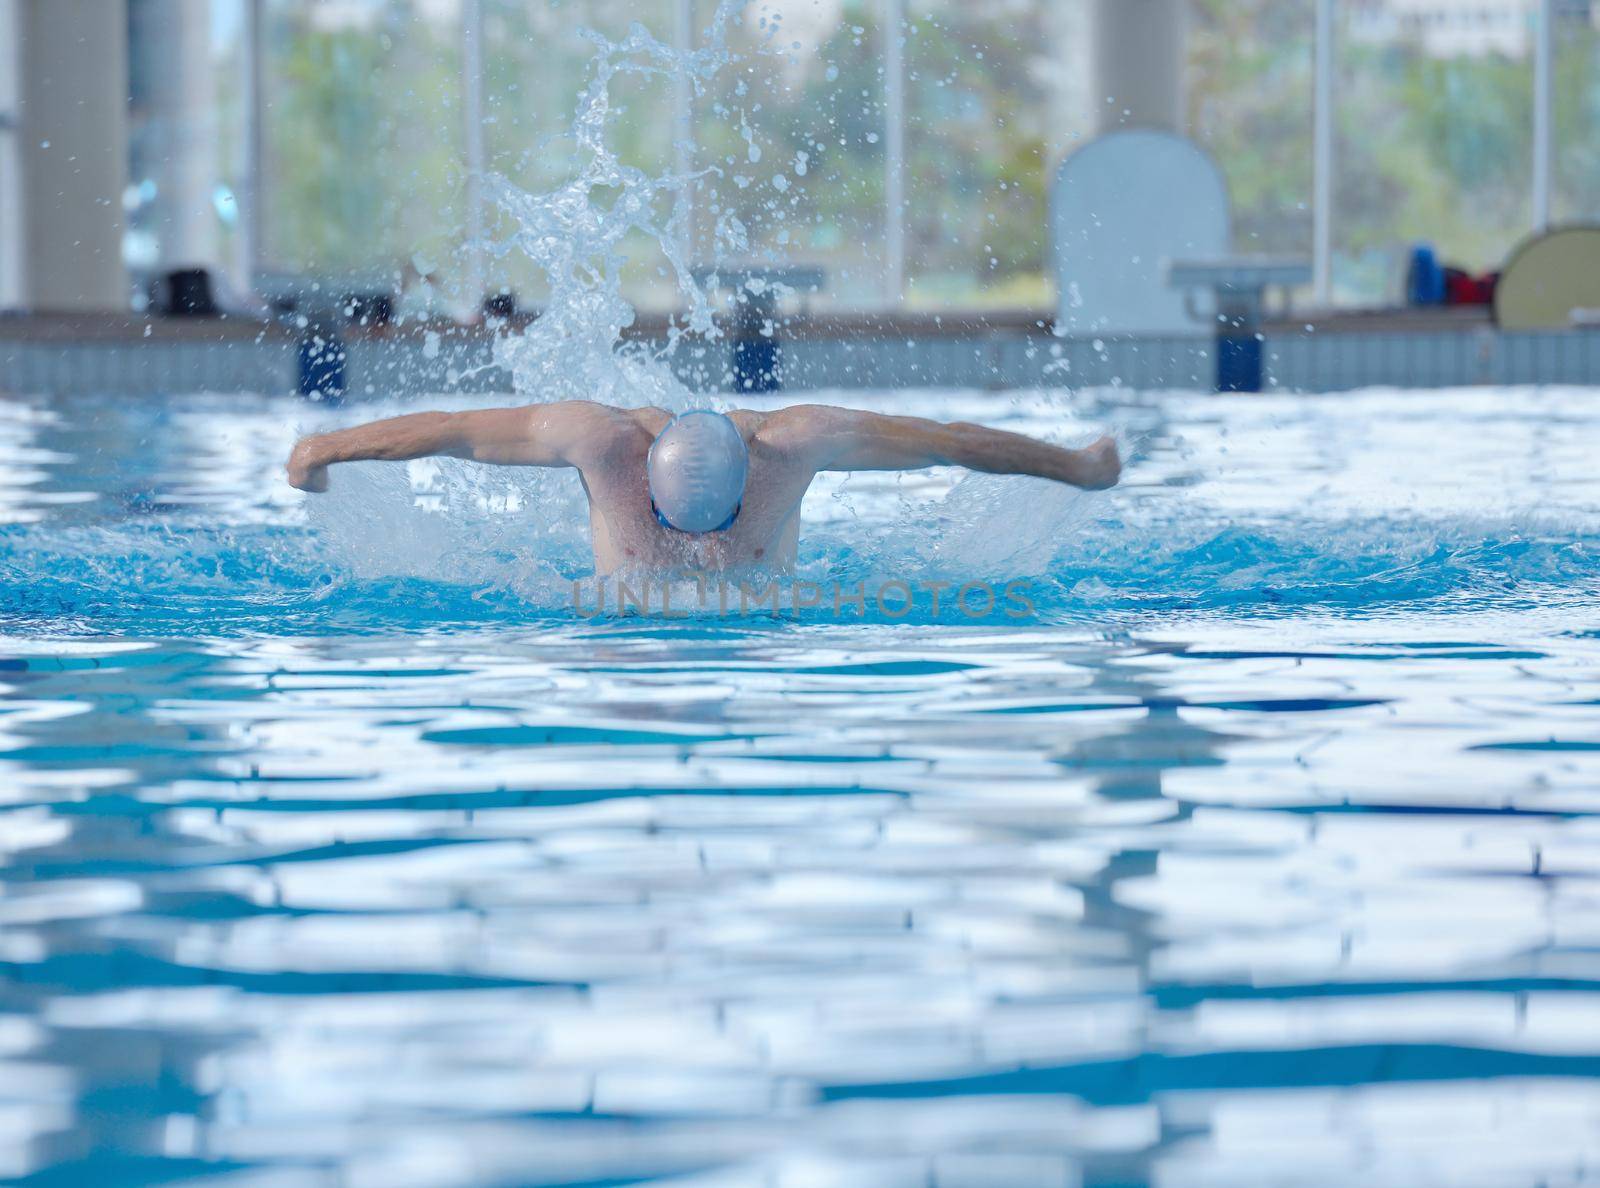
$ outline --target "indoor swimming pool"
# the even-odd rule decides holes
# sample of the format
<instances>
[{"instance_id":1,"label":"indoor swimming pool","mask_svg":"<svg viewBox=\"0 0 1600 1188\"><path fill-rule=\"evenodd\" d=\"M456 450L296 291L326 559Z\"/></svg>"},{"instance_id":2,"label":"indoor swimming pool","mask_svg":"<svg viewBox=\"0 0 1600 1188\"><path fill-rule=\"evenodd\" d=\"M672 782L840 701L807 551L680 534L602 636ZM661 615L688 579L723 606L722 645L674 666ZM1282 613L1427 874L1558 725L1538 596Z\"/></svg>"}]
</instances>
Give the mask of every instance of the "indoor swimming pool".
<instances>
[{"instance_id":1,"label":"indoor swimming pool","mask_svg":"<svg viewBox=\"0 0 1600 1188\"><path fill-rule=\"evenodd\" d=\"M807 500L799 568L773 603L755 577L745 606L642 615L596 604L576 477L439 462L341 467L330 494L307 501L281 480L294 434L400 409L323 410L277 398L16 398L0 409L0 1176L30 1185L720 1185L1572 1185L1600 1178L1600 485L1591 456L1600 414L1587 390L1368 391L1334 398L1100 391L824 393L824 398L1081 440L1109 427L1132 456L1121 488L1091 496L1036 480L928 472L819 483Z\"/></svg>"}]
</instances>

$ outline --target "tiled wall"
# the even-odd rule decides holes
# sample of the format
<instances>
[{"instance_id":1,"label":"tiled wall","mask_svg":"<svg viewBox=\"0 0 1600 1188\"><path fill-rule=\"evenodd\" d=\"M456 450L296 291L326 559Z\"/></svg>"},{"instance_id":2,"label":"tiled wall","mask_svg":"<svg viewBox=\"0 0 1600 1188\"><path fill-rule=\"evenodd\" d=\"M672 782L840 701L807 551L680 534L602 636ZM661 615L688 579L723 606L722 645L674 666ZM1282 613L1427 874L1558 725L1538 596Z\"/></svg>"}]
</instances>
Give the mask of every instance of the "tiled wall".
<instances>
[{"instance_id":1,"label":"tiled wall","mask_svg":"<svg viewBox=\"0 0 1600 1188\"><path fill-rule=\"evenodd\" d=\"M200 343L70 343L0 340L0 392L111 392L137 395L179 391L254 392L293 391L296 363L294 347L280 343Z\"/></svg>"},{"instance_id":2,"label":"tiled wall","mask_svg":"<svg viewBox=\"0 0 1600 1188\"><path fill-rule=\"evenodd\" d=\"M999 332L987 335L795 340L782 344L782 374L790 389L850 388L1088 386L1209 389L1215 369L1213 342L1205 338L1055 339L1043 334ZM1263 356L1270 390L1327 391L1382 385L1423 388L1480 384L1600 384L1600 330L1505 334L1477 326L1463 331L1300 334L1267 338ZM275 340L229 342L39 342L0 338L0 392L292 392L296 390L297 360L294 345ZM353 340L348 346L347 379L350 398L452 391L509 391L508 376L494 365L484 340L453 340L426 351L417 341ZM715 354L711 363L684 358L679 368L697 380L727 381Z\"/></svg>"}]
</instances>

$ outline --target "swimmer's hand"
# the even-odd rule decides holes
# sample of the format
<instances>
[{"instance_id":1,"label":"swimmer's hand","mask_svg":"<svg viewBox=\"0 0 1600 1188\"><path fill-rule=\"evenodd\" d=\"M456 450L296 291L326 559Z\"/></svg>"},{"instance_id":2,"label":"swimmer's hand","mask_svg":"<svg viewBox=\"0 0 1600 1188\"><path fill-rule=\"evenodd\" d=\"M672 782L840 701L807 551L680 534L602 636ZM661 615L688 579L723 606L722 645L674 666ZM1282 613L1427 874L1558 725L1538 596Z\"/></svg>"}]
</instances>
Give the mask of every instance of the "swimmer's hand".
<instances>
[{"instance_id":1,"label":"swimmer's hand","mask_svg":"<svg viewBox=\"0 0 1600 1188\"><path fill-rule=\"evenodd\" d=\"M1103 490L1112 487L1118 482L1121 472L1121 462L1116 441L1109 435L1101 438L1085 448L1073 452L1076 456L1073 461L1073 474L1064 480L1087 490Z\"/></svg>"},{"instance_id":2,"label":"swimmer's hand","mask_svg":"<svg viewBox=\"0 0 1600 1188\"><path fill-rule=\"evenodd\" d=\"M293 448L286 467L288 483L294 488L311 493L324 493L330 488L327 464L320 460L316 437L308 437L300 440Z\"/></svg>"}]
</instances>

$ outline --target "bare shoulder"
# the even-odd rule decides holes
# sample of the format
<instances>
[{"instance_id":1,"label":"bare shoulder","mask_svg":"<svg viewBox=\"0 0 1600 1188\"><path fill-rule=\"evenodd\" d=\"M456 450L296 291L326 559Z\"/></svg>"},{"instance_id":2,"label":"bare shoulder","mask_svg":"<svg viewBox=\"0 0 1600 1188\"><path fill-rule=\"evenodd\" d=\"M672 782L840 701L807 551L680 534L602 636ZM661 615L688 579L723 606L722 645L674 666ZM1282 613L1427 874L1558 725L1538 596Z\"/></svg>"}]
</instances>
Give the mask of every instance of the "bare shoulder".
<instances>
[{"instance_id":1,"label":"bare shoulder","mask_svg":"<svg viewBox=\"0 0 1600 1188\"><path fill-rule=\"evenodd\" d=\"M627 415L627 411L597 402L578 400L531 403L521 409L534 424L547 430L580 429L620 424Z\"/></svg>"},{"instance_id":2,"label":"bare shoulder","mask_svg":"<svg viewBox=\"0 0 1600 1188\"><path fill-rule=\"evenodd\" d=\"M666 409L653 406L610 410L653 434L659 433L673 418L673 413Z\"/></svg>"},{"instance_id":3,"label":"bare shoulder","mask_svg":"<svg viewBox=\"0 0 1600 1188\"><path fill-rule=\"evenodd\" d=\"M532 404L523 408L533 434L561 452L571 463L581 466L615 456L619 452L635 445L644 432L636 414L650 410L630 410L590 401L575 400Z\"/></svg>"},{"instance_id":4,"label":"bare shoulder","mask_svg":"<svg viewBox=\"0 0 1600 1188\"><path fill-rule=\"evenodd\" d=\"M848 431L856 425L863 414L858 411L831 405L817 404L797 404L763 414L757 433L763 442L781 448L800 448L833 435Z\"/></svg>"}]
</instances>

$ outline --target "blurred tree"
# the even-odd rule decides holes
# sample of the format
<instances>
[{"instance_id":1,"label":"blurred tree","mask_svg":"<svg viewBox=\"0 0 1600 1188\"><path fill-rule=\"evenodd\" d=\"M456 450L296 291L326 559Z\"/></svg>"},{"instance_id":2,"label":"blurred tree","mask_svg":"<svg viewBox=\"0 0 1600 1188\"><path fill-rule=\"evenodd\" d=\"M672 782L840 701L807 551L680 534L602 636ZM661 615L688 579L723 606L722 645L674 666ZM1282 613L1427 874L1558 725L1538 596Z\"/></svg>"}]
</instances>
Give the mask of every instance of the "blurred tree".
<instances>
[{"instance_id":1,"label":"blurred tree","mask_svg":"<svg viewBox=\"0 0 1600 1188\"><path fill-rule=\"evenodd\" d=\"M737 57L715 80L712 91L697 107L696 131L700 166L714 169L697 194L702 252L709 250L716 227L741 227L749 239L748 256L822 264L828 269L827 300L845 304L871 303L881 295L884 179L883 44L877 4L848 0L827 27L808 29L806 42L754 8L729 30L729 47Z\"/></svg>"},{"instance_id":2,"label":"blurred tree","mask_svg":"<svg viewBox=\"0 0 1600 1188\"><path fill-rule=\"evenodd\" d=\"M1386 43L1346 38L1341 51L1338 124L1338 189L1335 197L1336 281L1344 297L1365 302L1397 300L1401 293L1408 249L1414 242L1430 242L1444 260L1473 269L1496 268L1530 228L1532 69L1529 60L1495 51L1444 57L1431 54L1418 37L1403 35Z\"/></svg>"},{"instance_id":3,"label":"blurred tree","mask_svg":"<svg viewBox=\"0 0 1600 1188\"><path fill-rule=\"evenodd\" d=\"M981 303L1009 299L1032 305L1047 301L1046 126L1052 108L1041 60L1051 52L1043 5L1028 0L923 0L911 6L907 31L907 231L909 284L913 298L932 303Z\"/></svg>"},{"instance_id":4,"label":"blurred tree","mask_svg":"<svg viewBox=\"0 0 1600 1188\"><path fill-rule=\"evenodd\" d=\"M1313 2L1306 0L1192 0L1189 43L1188 122L1192 137L1210 152L1225 176L1233 205L1236 247L1243 252L1309 255L1311 248Z\"/></svg>"},{"instance_id":5,"label":"blurred tree","mask_svg":"<svg viewBox=\"0 0 1600 1188\"><path fill-rule=\"evenodd\" d=\"M265 251L268 264L320 272L402 268L416 254L447 268L462 235L461 43L454 5L433 0L377 0L333 6L309 0L268 0ZM870 303L882 292L885 163L884 38L879 0L842 0L836 12L777 2L750 6L729 31L738 58L694 106L699 165L717 170L697 188L697 256L705 259L715 227L744 229L750 255L826 264L835 300ZM1048 303L1046 197L1053 137L1051 86L1061 53L1045 0L910 0L906 34L908 295L919 304ZM1476 268L1496 266L1528 227L1531 64L1504 51L1440 56L1404 31L1386 40L1341 35L1336 277L1343 298L1368 302L1398 295L1406 246L1427 238L1449 259ZM1308 254L1310 243L1312 0L1193 0L1188 84L1190 132L1218 159L1232 193L1239 250ZM588 24L615 38L635 19L670 38L672 5L666 0L485 0L487 129L490 164L527 188L550 189L572 164L567 129L593 52L576 30ZM1566 18L1557 44L1558 218L1600 217L1600 36L1590 19ZM623 160L656 172L673 163L672 85L657 76L618 79L613 143ZM671 301L660 257L641 243L629 284ZM698 0L698 25L708 24L716 0ZM508 268L513 284L534 285Z\"/></svg>"},{"instance_id":6,"label":"blurred tree","mask_svg":"<svg viewBox=\"0 0 1600 1188\"><path fill-rule=\"evenodd\" d=\"M278 0L267 7L264 63L266 188L263 254L268 266L316 274L398 272L416 256L436 268L450 264L463 225L459 22L425 18L411 0L397 0L338 19L305 0Z\"/></svg>"},{"instance_id":7,"label":"blurred tree","mask_svg":"<svg viewBox=\"0 0 1600 1188\"><path fill-rule=\"evenodd\" d=\"M1567 15L1558 30L1555 87L1556 173L1553 218L1559 223L1600 221L1600 30L1595 23L1599 16L1584 12Z\"/></svg>"}]
</instances>

